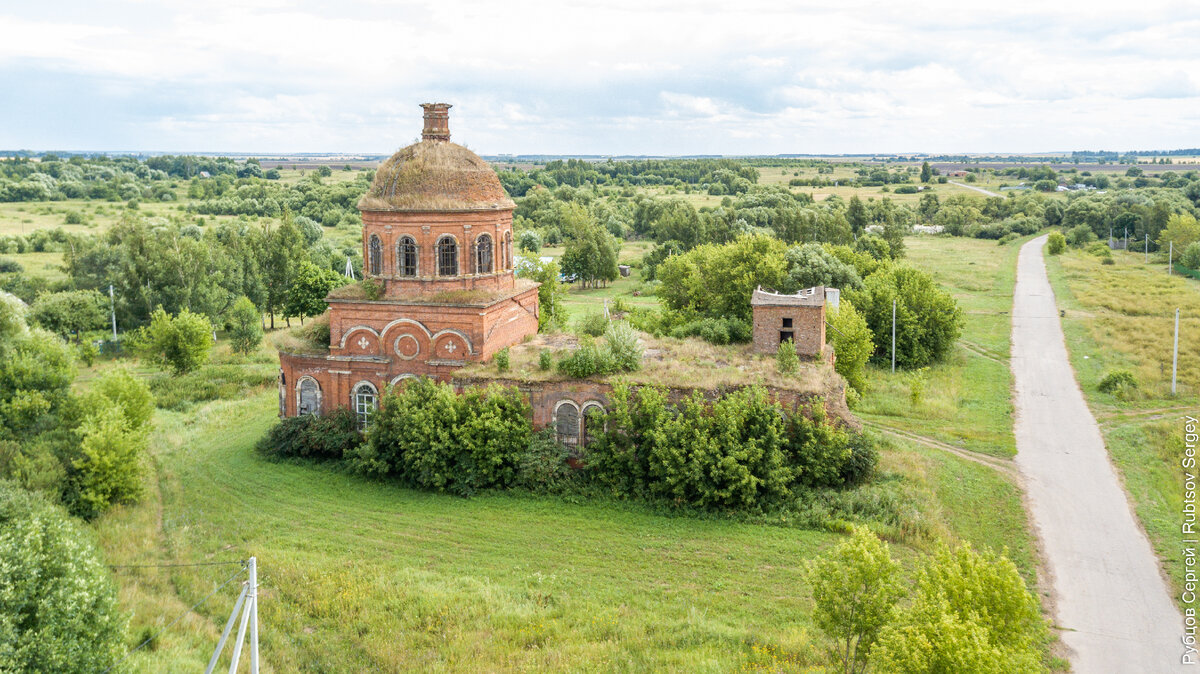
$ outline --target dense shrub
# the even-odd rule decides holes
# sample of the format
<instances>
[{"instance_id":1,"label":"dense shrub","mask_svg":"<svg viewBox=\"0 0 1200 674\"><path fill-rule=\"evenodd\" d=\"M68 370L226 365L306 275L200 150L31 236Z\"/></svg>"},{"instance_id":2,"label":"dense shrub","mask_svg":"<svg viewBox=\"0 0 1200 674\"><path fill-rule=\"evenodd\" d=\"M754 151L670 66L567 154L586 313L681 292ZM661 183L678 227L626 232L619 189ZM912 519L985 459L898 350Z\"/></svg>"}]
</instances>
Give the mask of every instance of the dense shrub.
<instances>
[{"instance_id":1,"label":"dense shrub","mask_svg":"<svg viewBox=\"0 0 1200 674\"><path fill-rule=\"evenodd\" d=\"M1074 247L1081 248L1097 240L1097 238L1091 227L1085 224L1080 224L1067 231L1065 237L1068 244Z\"/></svg>"},{"instance_id":2,"label":"dense shrub","mask_svg":"<svg viewBox=\"0 0 1200 674\"><path fill-rule=\"evenodd\" d=\"M721 345L751 341L752 329L750 322L736 318L699 318L676 325L670 329L670 336L676 338L697 337L712 344Z\"/></svg>"},{"instance_id":3,"label":"dense shrub","mask_svg":"<svg viewBox=\"0 0 1200 674\"><path fill-rule=\"evenodd\" d=\"M603 432L597 433L584 454L586 476L597 484L618 496L659 498L674 504L710 508L766 508L786 502L798 487L828 487L858 483L870 475L876 462L874 441L831 423L820 402L814 404L810 418L801 414L785 415L760 387L739 389L710 402L697 393L675 405L668 404L665 390L652 387L634 388L620 381L614 388L609 412L602 419Z\"/></svg>"},{"instance_id":4,"label":"dense shrub","mask_svg":"<svg viewBox=\"0 0 1200 674\"><path fill-rule=\"evenodd\" d=\"M539 493L556 493L562 491L572 484L575 472L568 463L571 451L556 440L553 429L545 429L531 435L529 445L519 462L515 486Z\"/></svg>"},{"instance_id":5,"label":"dense shrub","mask_svg":"<svg viewBox=\"0 0 1200 674\"><path fill-rule=\"evenodd\" d=\"M511 361L510 350L506 347L496 353L494 358L498 371L502 373L506 372L510 369Z\"/></svg>"},{"instance_id":6,"label":"dense shrub","mask_svg":"<svg viewBox=\"0 0 1200 674\"><path fill-rule=\"evenodd\" d=\"M576 322L576 329L579 334L595 337L603 336L608 327L608 319L602 312L596 311L585 313Z\"/></svg>"},{"instance_id":7,"label":"dense shrub","mask_svg":"<svg viewBox=\"0 0 1200 674\"><path fill-rule=\"evenodd\" d=\"M1066 248L1066 240L1063 234L1059 232L1053 232L1049 234L1047 242L1047 252L1051 255L1058 255L1063 253Z\"/></svg>"},{"instance_id":8,"label":"dense shrub","mask_svg":"<svg viewBox=\"0 0 1200 674\"><path fill-rule=\"evenodd\" d=\"M1101 392L1113 394L1119 397L1127 395L1139 387L1138 382L1132 372L1125 370L1117 370L1107 374L1099 383L1098 388Z\"/></svg>"},{"instance_id":9,"label":"dense shrub","mask_svg":"<svg viewBox=\"0 0 1200 674\"><path fill-rule=\"evenodd\" d=\"M874 335L875 356L881 360L890 358L893 306L896 300L896 364L903 368L916 368L926 366L943 359L949 354L961 331L962 317L961 310L951 295L939 287L928 272L904 265L885 265L867 278L862 291L847 293L847 298L864 316Z\"/></svg>"},{"instance_id":10,"label":"dense shrub","mask_svg":"<svg viewBox=\"0 0 1200 674\"><path fill-rule=\"evenodd\" d=\"M150 324L140 329L129 338L131 348L140 355L161 366L170 368L177 375L193 371L207 360L212 343L212 326L205 317L186 310L173 317L160 308L152 316Z\"/></svg>"},{"instance_id":11,"label":"dense shrub","mask_svg":"<svg viewBox=\"0 0 1200 674\"><path fill-rule=\"evenodd\" d=\"M799 360L793 340L787 339L779 344L777 348L776 359L777 370L781 375L788 376L794 375L799 370Z\"/></svg>"},{"instance_id":12,"label":"dense shrub","mask_svg":"<svg viewBox=\"0 0 1200 674\"><path fill-rule=\"evenodd\" d=\"M574 378L585 378L596 375L603 375L626 371L634 371L640 368L643 350L634 330L624 321L608 322L603 344L599 344L591 338L586 336L581 339L579 348L558 361L557 367L560 372Z\"/></svg>"},{"instance_id":13,"label":"dense shrub","mask_svg":"<svg viewBox=\"0 0 1200 674\"><path fill-rule=\"evenodd\" d=\"M281 458L290 457L335 460L341 460L362 443L362 434L359 429L357 415L347 408L337 408L321 416L307 414L283 419L258 441L256 449L264 455Z\"/></svg>"},{"instance_id":14,"label":"dense shrub","mask_svg":"<svg viewBox=\"0 0 1200 674\"><path fill-rule=\"evenodd\" d=\"M117 605L117 591L87 531L76 524L60 509L10 483L0 482L0 669L6 672L103 672L115 665L122 655L125 620Z\"/></svg>"},{"instance_id":15,"label":"dense shrub","mask_svg":"<svg viewBox=\"0 0 1200 674\"><path fill-rule=\"evenodd\" d=\"M1193 242L1186 248L1181 257L1180 261L1183 266L1193 270L1200 270L1200 242Z\"/></svg>"},{"instance_id":16,"label":"dense shrub","mask_svg":"<svg viewBox=\"0 0 1200 674\"><path fill-rule=\"evenodd\" d=\"M19 273L25 271L19 262L10 258L0 258L0 273Z\"/></svg>"},{"instance_id":17,"label":"dense shrub","mask_svg":"<svg viewBox=\"0 0 1200 674\"><path fill-rule=\"evenodd\" d=\"M553 368L553 355L551 351L547 349L542 349L539 353L539 370L547 371Z\"/></svg>"},{"instance_id":18,"label":"dense shrub","mask_svg":"<svg viewBox=\"0 0 1200 674\"><path fill-rule=\"evenodd\" d=\"M520 464L528 449L531 430L529 407L523 396L514 389L495 386L484 389L474 388L457 395L448 384L419 379L385 395L367 433L367 442L349 453L350 464L361 472L378 477L391 477L411 486L468 495L481 489L509 487L515 482Z\"/></svg>"},{"instance_id":19,"label":"dense shrub","mask_svg":"<svg viewBox=\"0 0 1200 674\"><path fill-rule=\"evenodd\" d=\"M829 312L827 318L830 329L827 334L836 354L835 370L845 378L849 386L860 393L866 390L865 364L875 349L872 331L864 318L848 299L841 299L838 308Z\"/></svg>"}]
</instances>

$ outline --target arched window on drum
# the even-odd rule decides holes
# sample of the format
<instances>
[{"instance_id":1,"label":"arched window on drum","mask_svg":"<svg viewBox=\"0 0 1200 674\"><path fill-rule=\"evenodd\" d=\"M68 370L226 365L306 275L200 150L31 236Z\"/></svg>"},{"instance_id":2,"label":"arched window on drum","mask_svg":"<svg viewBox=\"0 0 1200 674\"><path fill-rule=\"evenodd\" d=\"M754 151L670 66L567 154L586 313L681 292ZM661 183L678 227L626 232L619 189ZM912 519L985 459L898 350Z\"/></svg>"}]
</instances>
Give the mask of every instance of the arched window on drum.
<instances>
[{"instance_id":1,"label":"arched window on drum","mask_svg":"<svg viewBox=\"0 0 1200 674\"><path fill-rule=\"evenodd\" d=\"M418 251L416 242L411 236L404 236L399 239L397 247L397 267L399 276L412 277L417 276L418 272Z\"/></svg>"},{"instance_id":2,"label":"arched window on drum","mask_svg":"<svg viewBox=\"0 0 1200 674\"><path fill-rule=\"evenodd\" d=\"M458 260L457 241L452 237L447 235L442 237L437 244L437 252L438 274L444 276L454 276L458 275Z\"/></svg>"},{"instance_id":3,"label":"arched window on drum","mask_svg":"<svg viewBox=\"0 0 1200 674\"><path fill-rule=\"evenodd\" d=\"M475 250L476 248L476 257L475 272L479 274L491 273L493 270L493 247L491 235L483 234L476 239Z\"/></svg>"},{"instance_id":4,"label":"arched window on drum","mask_svg":"<svg viewBox=\"0 0 1200 674\"><path fill-rule=\"evenodd\" d=\"M371 235L369 242L369 273L372 275L380 275L382 272L382 245L378 235Z\"/></svg>"}]
</instances>

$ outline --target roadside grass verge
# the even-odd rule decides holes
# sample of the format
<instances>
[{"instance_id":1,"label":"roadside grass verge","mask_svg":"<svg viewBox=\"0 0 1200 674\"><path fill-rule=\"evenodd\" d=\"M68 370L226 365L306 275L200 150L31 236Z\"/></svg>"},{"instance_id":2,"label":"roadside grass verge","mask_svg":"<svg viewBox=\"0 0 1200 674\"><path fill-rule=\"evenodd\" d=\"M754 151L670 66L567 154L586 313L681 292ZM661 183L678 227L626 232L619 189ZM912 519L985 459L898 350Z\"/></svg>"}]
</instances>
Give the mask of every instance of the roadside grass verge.
<instances>
[{"instance_id":1,"label":"roadside grass verge","mask_svg":"<svg viewBox=\"0 0 1200 674\"><path fill-rule=\"evenodd\" d=\"M1086 400L1099 422L1110 457L1117 468L1137 516L1146 531L1178 599L1184 574L1181 528L1184 487L1182 414L1198 415L1200 382L1200 282L1166 274L1163 264L1144 264L1142 254L1115 252L1116 265L1102 265L1097 257L1071 250L1061 256L1046 256L1048 274L1060 309L1064 311L1063 328L1071 362ZM1108 373L1121 368L1134 372L1140 387L1126 401L1097 389L1098 382ZM1179 396L1170 397L1170 364L1175 307L1183 309L1180 328Z\"/></svg>"}]
</instances>

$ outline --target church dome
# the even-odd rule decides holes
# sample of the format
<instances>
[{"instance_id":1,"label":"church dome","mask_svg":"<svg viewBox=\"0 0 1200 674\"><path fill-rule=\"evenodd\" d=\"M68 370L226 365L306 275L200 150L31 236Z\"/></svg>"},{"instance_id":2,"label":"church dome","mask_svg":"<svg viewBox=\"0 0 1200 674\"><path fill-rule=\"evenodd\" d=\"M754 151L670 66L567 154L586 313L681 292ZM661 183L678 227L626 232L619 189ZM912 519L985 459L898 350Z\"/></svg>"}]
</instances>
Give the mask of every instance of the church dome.
<instances>
[{"instance_id":1,"label":"church dome","mask_svg":"<svg viewBox=\"0 0 1200 674\"><path fill-rule=\"evenodd\" d=\"M492 167L472 151L449 141L448 104L424 104L424 128L421 142L403 148L379 166L371 187L359 202L359 210L370 211L507 210L516 206L506 193Z\"/></svg>"}]
</instances>

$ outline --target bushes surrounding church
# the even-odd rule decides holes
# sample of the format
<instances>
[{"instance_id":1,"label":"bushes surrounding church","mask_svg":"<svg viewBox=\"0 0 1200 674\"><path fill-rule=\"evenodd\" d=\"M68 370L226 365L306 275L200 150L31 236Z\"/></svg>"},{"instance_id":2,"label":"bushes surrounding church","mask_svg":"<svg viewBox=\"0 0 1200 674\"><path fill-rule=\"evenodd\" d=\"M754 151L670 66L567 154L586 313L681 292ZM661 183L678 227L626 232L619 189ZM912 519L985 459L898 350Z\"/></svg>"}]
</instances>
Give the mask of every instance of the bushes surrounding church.
<instances>
[{"instance_id":1,"label":"bushes surrounding church","mask_svg":"<svg viewBox=\"0 0 1200 674\"><path fill-rule=\"evenodd\" d=\"M850 486L866 480L875 468L876 450L870 438L831 422L819 403L807 414L787 414L760 388L738 389L711 402L698 393L673 405L662 388L617 385L609 413L587 419L589 444L579 451L580 470L568 468L569 449L556 442L552 431L533 432L528 403L515 389L493 386L456 393L448 384L416 380L385 395L365 434L357 431L357 415L342 409L320 418L307 415L283 420L259 443L259 451L271 456L338 460L357 472L419 488L465 495L488 489L522 488L548 494L572 488L598 490L623 498L640 498L699 509L760 511L787 507L804 490Z\"/></svg>"}]
</instances>

